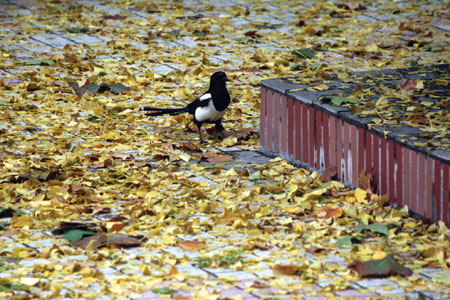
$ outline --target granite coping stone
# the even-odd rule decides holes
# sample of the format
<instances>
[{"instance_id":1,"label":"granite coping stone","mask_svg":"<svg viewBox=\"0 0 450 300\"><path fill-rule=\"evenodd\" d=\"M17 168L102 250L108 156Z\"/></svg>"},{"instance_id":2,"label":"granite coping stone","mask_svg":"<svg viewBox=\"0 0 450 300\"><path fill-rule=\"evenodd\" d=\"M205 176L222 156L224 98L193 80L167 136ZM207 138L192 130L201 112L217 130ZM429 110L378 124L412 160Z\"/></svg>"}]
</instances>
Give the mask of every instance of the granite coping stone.
<instances>
[{"instance_id":1,"label":"granite coping stone","mask_svg":"<svg viewBox=\"0 0 450 300\"><path fill-rule=\"evenodd\" d=\"M436 150L434 150L430 152L430 156L438 159L444 162L445 162L450 165L450 151Z\"/></svg>"},{"instance_id":2,"label":"granite coping stone","mask_svg":"<svg viewBox=\"0 0 450 300\"><path fill-rule=\"evenodd\" d=\"M301 91L289 92L288 95L289 96L304 103L311 105L319 110L324 111L336 117L339 113L351 110L347 107L334 106L326 103L324 103L319 100L320 98L337 94L340 92L342 93L342 90L332 89L330 90L313 92L311 91Z\"/></svg>"},{"instance_id":3,"label":"granite coping stone","mask_svg":"<svg viewBox=\"0 0 450 300\"><path fill-rule=\"evenodd\" d=\"M344 111L339 113L338 117L351 124L363 128L367 129L368 128L367 124L371 123L371 119L372 121L373 117L362 117L358 115L353 114L349 111Z\"/></svg>"},{"instance_id":4,"label":"granite coping stone","mask_svg":"<svg viewBox=\"0 0 450 300\"><path fill-rule=\"evenodd\" d=\"M284 95L290 90L300 88L299 84L290 82L286 79L280 78L273 78L269 79L263 80L261 84L265 87L276 91Z\"/></svg>"}]
</instances>

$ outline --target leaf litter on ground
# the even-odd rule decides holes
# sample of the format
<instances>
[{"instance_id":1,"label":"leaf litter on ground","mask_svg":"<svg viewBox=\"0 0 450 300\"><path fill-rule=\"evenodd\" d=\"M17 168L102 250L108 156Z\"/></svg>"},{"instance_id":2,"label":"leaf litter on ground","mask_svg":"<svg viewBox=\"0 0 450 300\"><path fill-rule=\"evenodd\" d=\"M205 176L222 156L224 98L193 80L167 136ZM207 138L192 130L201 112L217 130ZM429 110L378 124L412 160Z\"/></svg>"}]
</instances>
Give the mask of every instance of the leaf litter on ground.
<instances>
[{"instance_id":1,"label":"leaf litter on ground","mask_svg":"<svg viewBox=\"0 0 450 300\"><path fill-rule=\"evenodd\" d=\"M138 298L145 290L182 299L178 291L190 291L193 299L217 299L217 292L207 289L224 281L188 274L185 266L230 270L262 275L248 283L249 288L278 290L285 294L298 293L298 287L313 291L322 278L332 280L312 296L336 297L332 292L347 289L349 283L363 277L385 277L409 291L441 291L444 275L437 275L428 281L415 279L406 268L418 273L429 268L449 269L449 231L443 223L428 225L409 217L406 209L395 209L376 197L370 173L360 175L361 188L353 191L331 180L336 172L331 169L323 176L296 168L279 157L266 163L231 168L232 155L218 151L216 147L257 150L260 100L260 81L265 78L294 76L302 84L312 84L313 90L327 90L331 73L344 81L351 80L346 74L351 69L395 68L448 61L444 34L434 27L420 28L420 23L428 24L435 12L446 10L442 5L426 16L402 22L392 18L387 25L360 17L370 5L322 3L309 7L274 1L288 27L258 20L270 13L265 3L251 3L248 8L235 5L219 8L200 4L197 10L182 3L149 3L132 1L102 4L102 9L80 3L35 3L31 15L18 15L2 19L0 68L1 148L0 182L2 222L1 227L0 297L75 298L98 299L98 295L114 295L117 299ZM233 101L223 123L231 135L222 141L216 140L214 131L204 131L210 142L205 146L197 144L195 128L187 116L149 119L138 113L139 107L147 105L182 106L206 89L210 74L216 70L225 70L233 81L229 86ZM427 83L411 79L398 85L368 90L354 90L352 94L333 99L335 105L355 104L364 106L363 113L374 109L363 98L377 92L398 98L410 108L409 123L418 124L428 117L432 130L448 135L448 112L418 115L421 103L415 103L413 97L426 92ZM39 35L44 30L55 35L83 41L85 35L99 40L98 44L71 43L60 48L36 52L28 46L28 36ZM371 4L380 14L419 13L422 5L409 0L401 5L395 3ZM444 76L434 81L437 86L448 86L448 78ZM377 109L384 121L390 119L390 110ZM438 98L431 106L437 109L446 102ZM340 257L343 263L330 263L325 259ZM379 108L387 105L385 99L377 99ZM395 34L387 36L385 29L393 29ZM243 22L235 24L231 18L240 18ZM121 14L105 14L110 9ZM192 288L199 281L200 289ZM404 35L410 40L396 38Z\"/></svg>"}]
</instances>

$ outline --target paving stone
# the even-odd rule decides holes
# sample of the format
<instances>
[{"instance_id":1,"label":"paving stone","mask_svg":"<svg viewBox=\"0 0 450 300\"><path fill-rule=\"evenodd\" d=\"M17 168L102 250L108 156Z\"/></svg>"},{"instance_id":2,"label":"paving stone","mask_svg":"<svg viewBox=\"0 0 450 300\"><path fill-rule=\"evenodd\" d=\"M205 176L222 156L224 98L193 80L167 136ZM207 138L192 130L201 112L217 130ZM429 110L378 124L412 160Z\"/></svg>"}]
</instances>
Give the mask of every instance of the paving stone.
<instances>
[{"instance_id":1,"label":"paving stone","mask_svg":"<svg viewBox=\"0 0 450 300\"><path fill-rule=\"evenodd\" d=\"M164 75L170 72L175 71L174 69L168 66L164 65L161 65L153 69L151 69L152 72L160 75Z\"/></svg>"},{"instance_id":2,"label":"paving stone","mask_svg":"<svg viewBox=\"0 0 450 300\"><path fill-rule=\"evenodd\" d=\"M199 183L205 182L210 184L210 186L215 186L216 184L216 183L208 178L201 176L194 176L196 177L191 177L187 179L190 181L200 182Z\"/></svg>"},{"instance_id":3,"label":"paving stone","mask_svg":"<svg viewBox=\"0 0 450 300\"><path fill-rule=\"evenodd\" d=\"M195 267L191 265L177 265L176 267L179 273L186 273L190 276L206 276L210 273L208 273L201 269L197 267Z\"/></svg>"},{"instance_id":4,"label":"paving stone","mask_svg":"<svg viewBox=\"0 0 450 300\"><path fill-rule=\"evenodd\" d=\"M421 294L431 299L446 299L446 300L450 299L450 293L444 291L442 294L436 291L424 290L414 290Z\"/></svg>"},{"instance_id":5,"label":"paving stone","mask_svg":"<svg viewBox=\"0 0 450 300\"><path fill-rule=\"evenodd\" d=\"M264 164L271 160L272 158L265 155L264 154L252 151L241 151L233 154L235 157L235 161L238 162L250 162L253 164Z\"/></svg>"},{"instance_id":6,"label":"paving stone","mask_svg":"<svg viewBox=\"0 0 450 300\"><path fill-rule=\"evenodd\" d=\"M377 292L383 287L398 288L398 285L394 282L390 281L386 279L367 279L363 280L359 280L356 282L358 286L368 289L375 289L378 291Z\"/></svg>"},{"instance_id":7,"label":"paving stone","mask_svg":"<svg viewBox=\"0 0 450 300\"><path fill-rule=\"evenodd\" d=\"M200 257L200 254L198 252L194 251L185 251L178 247L171 247L164 249L164 252L172 255L177 258L182 258L185 256L192 260L194 260L199 257Z\"/></svg>"},{"instance_id":8,"label":"paving stone","mask_svg":"<svg viewBox=\"0 0 450 300\"><path fill-rule=\"evenodd\" d=\"M272 269L271 268L270 269L266 269L253 273L259 278L273 278L275 275Z\"/></svg>"},{"instance_id":9,"label":"paving stone","mask_svg":"<svg viewBox=\"0 0 450 300\"><path fill-rule=\"evenodd\" d=\"M144 292L141 297L135 299L138 300L163 300L168 298L160 296L156 293L151 290L148 290Z\"/></svg>"},{"instance_id":10,"label":"paving stone","mask_svg":"<svg viewBox=\"0 0 450 300\"><path fill-rule=\"evenodd\" d=\"M91 36L87 34L78 34L76 35L70 35L63 37L65 38L75 42L79 44L90 45L106 45L106 41L105 41L94 36Z\"/></svg>"},{"instance_id":11,"label":"paving stone","mask_svg":"<svg viewBox=\"0 0 450 300\"><path fill-rule=\"evenodd\" d=\"M66 45L75 45L75 43L67 39L66 39L54 34L42 34L38 35L33 35L31 38L44 44L53 48L63 49Z\"/></svg>"},{"instance_id":12,"label":"paving stone","mask_svg":"<svg viewBox=\"0 0 450 300\"><path fill-rule=\"evenodd\" d=\"M246 293L240 289L235 287L231 287L233 288L223 289L225 290L220 290L220 297L226 298L239 297L244 297L248 299L252 299L253 298L257 299L256 297L248 293Z\"/></svg>"},{"instance_id":13,"label":"paving stone","mask_svg":"<svg viewBox=\"0 0 450 300\"><path fill-rule=\"evenodd\" d=\"M363 299L375 297L380 296L377 294L372 292L362 293L357 290L353 289L350 289L346 290L336 291L335 294L336 295L340 297L345 297L355 299Z\"/></svg>"},{"instance_id":14,"label":"paving stone","mask_svg":"<svg viewBox=\"0 0 450 300\"><path fill-rule=\"evenodd\" d=\"M251 292L262 299L292 299L293 296L291 295L281 294L282 290L281 292L280 289L271 288L267 289L261 289Z\"/></svg>"},{"instance_id":15,"label":"paving stone","mask_svg":"<svg viewBox=\"0 0 450 300\"><path fill-rule=\"evenodd\" d=\"M212 273L215 275L219 277L222 277L220 276L236 279L234 280L239 281L257 279L257 277L253 274L243 271L235 271L233 272L216 273Z\"/></svg>"},{"instance_id":16,"label":"paving stone","mask_svg":"<svg viewBox=\"0 0 450 300\"><path fill-rule=\"evenodd\" d=\"M187 36L183 36L183 37L179 38L174 42L178 44L179 44L187 48L195 48L198 46L198 42L196 41L191 37Z\"/></svg>"}]
</instances>

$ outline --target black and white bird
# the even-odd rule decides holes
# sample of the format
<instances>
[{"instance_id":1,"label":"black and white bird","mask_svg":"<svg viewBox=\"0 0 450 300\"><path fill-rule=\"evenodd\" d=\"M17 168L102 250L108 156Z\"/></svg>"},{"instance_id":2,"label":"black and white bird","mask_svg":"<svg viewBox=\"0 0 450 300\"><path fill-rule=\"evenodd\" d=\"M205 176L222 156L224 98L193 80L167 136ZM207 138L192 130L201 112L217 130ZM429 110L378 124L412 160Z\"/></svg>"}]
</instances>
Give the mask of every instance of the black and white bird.
<instances>
[{"instance_id":1,"label":"black and white bird","mask_svg":"<svg viewBox=\"0 0 450 300\"><path fill-rule=\"evenodd\" d=\"M230 102L230 96L226 87L226 83L229 79L224 72L216 72L211 76L209 89L201 96L186 106L181 108L166 108L144 107L143 111L151 111L145 115L152 116L157 116L166 114L175 115L186 113L193 115L193 120L197 127L200 138L200 142L204 143L201 132L201 127L203 123L214 123L217 131L221 134L224 130L222 123L222 119Z\"/></svg>"}]
</instances>

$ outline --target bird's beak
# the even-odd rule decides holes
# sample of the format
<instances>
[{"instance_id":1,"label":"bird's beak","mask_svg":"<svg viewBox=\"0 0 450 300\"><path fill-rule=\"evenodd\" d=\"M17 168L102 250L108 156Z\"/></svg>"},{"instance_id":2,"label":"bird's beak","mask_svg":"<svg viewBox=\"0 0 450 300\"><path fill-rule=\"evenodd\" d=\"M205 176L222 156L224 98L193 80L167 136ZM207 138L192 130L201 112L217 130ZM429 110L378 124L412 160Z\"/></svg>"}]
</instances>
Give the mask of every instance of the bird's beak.
<instances>
[{"instance_id":1,"label":"bird's beak","mask_svg":"<svg viewBox=\"0 0 450 300\"><path fill-rule=\"evenodd\" d=\"M224 80L225 82L230 81L232 81L227 77L225 77Z\"/></svg>"}]
</instances>

